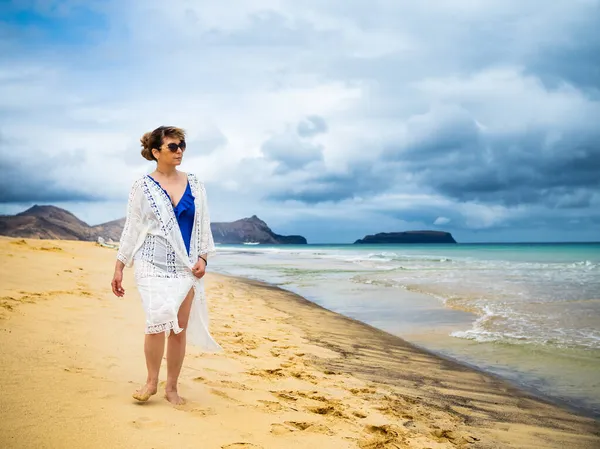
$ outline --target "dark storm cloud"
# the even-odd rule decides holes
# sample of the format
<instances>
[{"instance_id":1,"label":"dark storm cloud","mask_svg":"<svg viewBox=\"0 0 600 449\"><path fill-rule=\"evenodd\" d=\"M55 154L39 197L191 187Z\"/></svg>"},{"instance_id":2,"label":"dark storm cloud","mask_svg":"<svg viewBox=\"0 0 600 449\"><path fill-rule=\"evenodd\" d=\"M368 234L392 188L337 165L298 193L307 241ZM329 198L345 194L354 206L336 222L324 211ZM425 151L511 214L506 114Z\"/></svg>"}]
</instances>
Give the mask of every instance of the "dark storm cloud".
<instances>
[{"instance_id":1,"label":"dark storm cloud","mask_svg":"<svg viewBox=\"0 0 600 449\"><path fill-rule=\"evenodd\" d=\"M97 201L103 198L99 195L91 194L87 192L78 191L78 185L67 186L58 184L54 175L47 167L21 167L7 164L3 161L0 166L3 175L0 179L0 203L17 203L40 202L46 203L80 201Z\"/></svg>"},{"instance_id":2,"label":"dark storm cloud","mask_svg":"<svg viewBox=\"0 0 600 449\"><path fill-rule=\"evenodd\" d=\"M101 194L92 194L81 189L81 184L69 179L68 173L61 170L69 166L80 166L85 159L81 152L64 152L51 156L39 153L34 156L28 151L8 151L10 143L0 138L0 154L4 155L0 161L0 203L17 203L40 202L44 203L78 201L96 201L102 199ZM10 154L15 154L19 156L11 158Z\"/></svg>"},{"instance_id":3,"label":"dark storm cloud","mask_svg":"<svg viewBox=\"0 0 600 449\"><path fill-rule=\"evenodd\" d=\"M477 201L511 206L521 204L544 203L552 207L584 207L589 205L592 192L600 188L600 132L591 129L581 130L563 130L557 141L549 143L553 130L543 129L504 135L490 135L478 130L471 121L456 119L448 122L447 126L441 126L424 140L415 142L406 150L388 154L390 158L402 162L408 171L414 174L420 185L431 188L441 194L463 201Z\"/></svg>"},{"instance_id":4,"label":"dark storm cloud","mask_svg":"<svg viewBox=\"0 0 600 449\"><path fill-rule=\"evenodd\" d=\"M348 161L349 176L332 176L325 171L309 177L308 183L274 194L271 198L294 199L310 203L337 201L409 187L423 193L434 193L458 202L479 202L492 206L542 205L552 209L578 209L591 207L595 193L600 192L600 133L596 124L600 111L600 66L596 62L600 56L600 2L557 3L541 12L544 2L519 3L507 1L468 7L450 23L445 15L459 11L450 4L435 9L433 3L416 4L412 6L388 5L376 10L352 8L354 19L362 30L396 29L399 22L411 44L416 43L419 53L388 52L368 60L352 58L342 52L332 57L329 74L334 79L342 73L346 79L372 80L365 105L370 117L381 118L405 131L395 139L386 139L381 153L377 137L364 143L361 152L374 155L371 163L360 167L360 177L353 166L365 162ZM424 80L434 80L435 88L430 91L413 88ZM411 10L409 23L391 12ZM363 179L375 180L366 191ZM446 86L447 81L456 82L457 88Z\"/></svg>"},{"instance_id":5,"label":"dark storm cloud","mask_svg":"<svg viewBox=\"0 0 600 449\"><path fill-rule=\"evenodd\" d=\"M39 202L48 203L78 201L97 201L101 199L96 195L77 191L73 189L57 185L53 178L49 176L40 176L32 177L30 171L24 171L14 167L6 167L5 164L0 164L0 170L12 170L11 174L3 177L0 181L0 203L20 203Z\"/></svg>"},{"instance_id":6,"label":"dark storm cloud","mask_svg":"<svg viewBox=\"0 0 600 449\"><path fill-rule=\"evenodd\" d=\"M378 163L351 162L346 175L332 174L323 170L308 178L307 182L271 196L271 199L294 199L309 203L339 201L358 196L381 193L393 187L405 187L408 181L422 192L436 193L461 202L472 201L493 205L511 206L541 204L557 209L590 207L595 192L600 192L600 132L595 125L595 117L582 115L554 126L537 125L501 132L493 132L478 124L469 112L459 107L443 107L412 118L406 121L403 133L396 143L391 143L386 146ZM367 154L372 150L366 146L363 151ZM279 147L280 152L285 155L285 148Z\"/></svg>"},{"instance_id":7,"label":"dark storm cloud","mask_svg":"<svg viewBox=\"0 0 600 449\"><path fill-rule=\"evenodd\" d=\"M264 155L269 159L278 163L277 173L283 173L295 170L300 170L310 163L321 161L323 157L323 148L307 139L304 139L291 132L288 132L273 136L263 143L261 150Z\"/></svg>"},{"instance_id":8,"label":"dark storm cloud","mask_svg":"<svg viewBox=\"0 0 600 449\"><path fill-rule=\"evenodd\" d=\"M324 202L337 202L353 198L358 195L370 196L389 188L392 178L383 173L388 170L374 168L371 164L362 164L351 165L345 173L328 173L324 171L311 176L307 179L290 187L285 188L280 191L267 196L268 200L282 201L293 200L311 204L316 204Z\"/></svg>"}]
</instances>

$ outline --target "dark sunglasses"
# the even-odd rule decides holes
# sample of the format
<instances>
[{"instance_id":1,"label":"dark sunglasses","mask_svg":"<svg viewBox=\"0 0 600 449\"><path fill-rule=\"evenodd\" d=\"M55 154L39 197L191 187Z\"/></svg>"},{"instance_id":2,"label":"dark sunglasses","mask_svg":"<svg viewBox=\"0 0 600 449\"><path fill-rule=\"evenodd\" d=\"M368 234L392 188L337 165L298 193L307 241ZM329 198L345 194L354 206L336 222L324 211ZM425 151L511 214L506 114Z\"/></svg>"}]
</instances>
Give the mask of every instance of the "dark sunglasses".
<instances>
[{"instance_id":1,"label":"dark sunglasses","mask_svg":"<svg viewBox=\"0 0 600 449\"><path fill-rule=\"evenodd\" d=\"M167 146L167 147L170 151L174 153L176 152L178 148L181 148L182 151L185 151L186 147L186 143L183 139L179 144L173 143L169 143Z\"/></svg>"}]
</instances>

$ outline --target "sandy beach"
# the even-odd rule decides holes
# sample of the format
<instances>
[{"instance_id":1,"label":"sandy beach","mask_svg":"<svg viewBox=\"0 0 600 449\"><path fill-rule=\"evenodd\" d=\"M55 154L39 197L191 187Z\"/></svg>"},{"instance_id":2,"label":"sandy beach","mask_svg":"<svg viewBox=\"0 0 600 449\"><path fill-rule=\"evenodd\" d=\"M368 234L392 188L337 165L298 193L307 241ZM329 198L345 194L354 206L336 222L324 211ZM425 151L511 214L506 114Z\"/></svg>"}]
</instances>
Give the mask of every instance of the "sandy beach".
<instances>
[{"instance_id":1,"label":"sandy beach","mask_svg":"<svg viewBox=\"0 0 600 449\"><path fill-rule=\"evenodd\" d=\"M0 238L0 345L1 349L0 448L200 448L204 449L281 448L360 448L365 449L420 448L600 448L600 423L534 397L494 377L420 350L399 338L317 306L303 298L270 285L208 272L206 279L212 334L226 352L206 355L189 346L181 376L180 391L187 403L173 408L159 393L144 405L133 400L130 394L144 382L146 373L142 346L144 318L131 270L126 271L124 299L115 298L109 288L116 252L93 243ZM165 379L167 367L163 364L161 379Z\"/></svg>"}]
</instances>

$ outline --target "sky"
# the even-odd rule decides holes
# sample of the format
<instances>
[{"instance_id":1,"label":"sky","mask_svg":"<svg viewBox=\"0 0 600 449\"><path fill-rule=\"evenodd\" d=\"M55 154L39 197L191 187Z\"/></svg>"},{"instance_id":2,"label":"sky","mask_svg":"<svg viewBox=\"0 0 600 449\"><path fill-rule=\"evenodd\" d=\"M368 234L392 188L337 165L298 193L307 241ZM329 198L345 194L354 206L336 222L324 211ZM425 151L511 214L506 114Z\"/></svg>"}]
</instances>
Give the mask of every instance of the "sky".
<instances>
[{"instance_id":1,"label":"sky","mask_svg":"<svg viewBox=\"0 0 600 449\"><path fill-rule=\"evenodd\" d=\"M451 232L458 242L600 241L600 0L419 0L303 0L194 1L190 0L5 0L0 3L0 214L16 214L35 204L51 204L65 208L92 225L124 217L130 184L155 166L141 157L139 138L161 124L184 127L189 143L181 170L194 173L205 183L212 222L229 221L257 214L278 234L302 234L311 243L349 243L373 233L428 229Z\"/></svg>"}]
</instances>

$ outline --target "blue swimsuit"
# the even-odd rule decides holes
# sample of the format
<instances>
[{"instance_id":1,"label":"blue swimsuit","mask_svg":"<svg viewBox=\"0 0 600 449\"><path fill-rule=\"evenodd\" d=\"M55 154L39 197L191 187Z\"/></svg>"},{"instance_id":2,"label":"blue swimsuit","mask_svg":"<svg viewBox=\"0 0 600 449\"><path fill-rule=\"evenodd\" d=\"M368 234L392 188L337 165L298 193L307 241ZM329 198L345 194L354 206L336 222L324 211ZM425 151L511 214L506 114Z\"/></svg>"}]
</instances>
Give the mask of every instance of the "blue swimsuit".
<instances>
[{"instance_id":1,"label":"blue swimsuit","mask_svg":"<svg viewBox=\"0 0 600 449\"><path fill-rule=\"evenodd\" d=\"M190 185L188 180L185 192L177 205L173 209L189 256L191 237L194 223L195 211L194 197L191 191ZM156 180L149 175L147 176L154 181L165 193L169 198L172 201L169 195Z\"/></svg>"}]
</instances>

